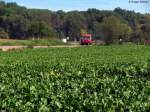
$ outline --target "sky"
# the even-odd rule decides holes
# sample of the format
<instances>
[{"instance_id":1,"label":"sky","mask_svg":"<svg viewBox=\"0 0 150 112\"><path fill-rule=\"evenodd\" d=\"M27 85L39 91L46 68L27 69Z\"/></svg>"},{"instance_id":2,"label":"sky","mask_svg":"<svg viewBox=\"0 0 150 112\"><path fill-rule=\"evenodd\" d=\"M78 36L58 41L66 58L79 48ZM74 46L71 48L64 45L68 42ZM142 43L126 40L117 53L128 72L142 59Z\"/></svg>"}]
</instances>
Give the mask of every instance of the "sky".
<instances>
[{"instance_id":1,"label":"sky","mask_svg":"<svg viewBox=\"0 0 150 112\"><path fill-rule=\"evenodd\" d=\"M68 11L77 10L84 11L82 10L87 10L89 8L94 8L102 10L112 10L117 7L119 7L123 9L132 10L134 10L136 12L146 13L150 13L150 0L131 0L134 1L146 1L149 3L129 3L129 0L4 0L2 1L11 2L15 2L19 4L19 5L26 6L28 8L34 8L47 9L55 11L60 10ZM3 0L0 0L1 1Z\"/></svg>"}]
</instances>

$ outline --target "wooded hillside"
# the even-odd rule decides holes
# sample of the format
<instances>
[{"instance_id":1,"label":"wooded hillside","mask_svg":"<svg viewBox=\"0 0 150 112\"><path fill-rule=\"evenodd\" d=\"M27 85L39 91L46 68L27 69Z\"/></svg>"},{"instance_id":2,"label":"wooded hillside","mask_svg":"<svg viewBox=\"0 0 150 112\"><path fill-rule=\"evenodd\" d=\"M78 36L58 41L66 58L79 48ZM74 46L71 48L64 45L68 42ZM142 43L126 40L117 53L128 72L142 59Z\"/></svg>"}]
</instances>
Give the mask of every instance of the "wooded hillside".
<instances>
[{"instance_id":1,"label":"wooded hillside","mask_svg":"<svg viewBox=\"0 0 150 112\"><path fill-rule=\"evenodd\" d=\"M3 38L30 39L28 38L63 38L69 36L71 41L72 40L79 40L82 33L89 33L93 34L94 39L97 39L102 40L109 43L114 42L121 38L127 41L133 41L140 42L146 39L150 38L149 33L150 35L150 15L148 14L144 14L136 13L133 11L129 11L119 8L117 8L113 11L108 11L93 9L89 9L86 11L77 11L65 12L61 10L56 12L48 10L36 9L28 9L25 7L20 6L15 3L6 3L1 1L0 4L0 37Z\"/></svg>"}]
</instances>

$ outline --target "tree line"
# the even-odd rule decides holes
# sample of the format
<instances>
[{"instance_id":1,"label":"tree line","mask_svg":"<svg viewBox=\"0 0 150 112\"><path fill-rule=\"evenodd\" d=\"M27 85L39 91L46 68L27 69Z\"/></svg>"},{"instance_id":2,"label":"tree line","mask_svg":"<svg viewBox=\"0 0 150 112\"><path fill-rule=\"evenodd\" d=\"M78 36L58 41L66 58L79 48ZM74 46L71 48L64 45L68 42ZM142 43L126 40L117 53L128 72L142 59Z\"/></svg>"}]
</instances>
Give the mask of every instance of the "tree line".
<instances>
[{"instance_id":1,"label":"tree line","mask_svg":"<svg viewBox=\"0 0 150 112\"><path fill-rule=\"evenodd\" d=\"M71 37L70 38L71 41L76 40L78 41L83 33L89 33L93 34L93 38L99 40L105 41L106 43L110 43L118 41L120 38L126 41L142 42L144 40L150 38L149 36L150 32L150 16L149 14L145 14L135 13L134 11L130 11L119 8L117 8L112 11L101 10L95 9L89 9L86 11L75 11L65 12L61 10L57 11L52 11L44 9L29 9L25 7L17 5L16 3L8 3L1 1L0 4L0 38L13 38L17 39L44 38L55 38L59 39L67 37Z\"/></svg>"}]
</instances>

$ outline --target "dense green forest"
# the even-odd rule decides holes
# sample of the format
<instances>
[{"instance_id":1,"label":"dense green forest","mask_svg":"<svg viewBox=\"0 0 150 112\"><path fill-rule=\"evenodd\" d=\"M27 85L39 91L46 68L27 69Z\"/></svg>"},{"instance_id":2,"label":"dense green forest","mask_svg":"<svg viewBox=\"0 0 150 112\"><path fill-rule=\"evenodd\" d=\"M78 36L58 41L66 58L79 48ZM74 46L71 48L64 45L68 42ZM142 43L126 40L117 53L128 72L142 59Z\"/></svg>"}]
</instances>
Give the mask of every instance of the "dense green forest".
<instances>
[{"instance_id":1,"label":"dense green forest","mask_svg":"<svg viewBox=\"0 0 150 112\"><path fill-rule=\"evenodd\" d=\"M26 7L20 6L15 3L8 3L1 1L0 4L0 37L3 38L29 39L32 38L56 38L60 39L69 36L71 41L72 40L79 40L81 36L82 33L89 33L93 34L93 38L95 39L102 40L108 43L115 42L120 38L124 39L126 41L130 41L141 42L146 39L150 38L149 36L150 32L150 15L148 14L144 14L136 13L133 11L129 11L119 8L114 9L113 11L109 11L93 9L89 9L86 11L75 11L65 12L61 10L57 11L53 11L42 9L27 9Z\"/></svg>"}]
</instances>

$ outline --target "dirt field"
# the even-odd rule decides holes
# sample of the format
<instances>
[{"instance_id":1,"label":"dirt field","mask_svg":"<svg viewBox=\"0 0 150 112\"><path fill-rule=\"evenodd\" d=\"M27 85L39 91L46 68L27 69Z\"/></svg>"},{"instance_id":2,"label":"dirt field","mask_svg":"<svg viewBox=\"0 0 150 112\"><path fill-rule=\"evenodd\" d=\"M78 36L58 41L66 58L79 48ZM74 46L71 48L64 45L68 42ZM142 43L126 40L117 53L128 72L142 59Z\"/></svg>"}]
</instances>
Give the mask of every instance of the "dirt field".
<instances>
[{"instance_id":1,"label":"dirt field","mask_svg":"<svg viewBox=\"0 0 150 112\"><path fill-rule=\"evenodd\" d=\"M66 48L64 47L68 48L81 47L80 45L59 45L57 46L34 46L32 47L36 49L37 48ZM0 49L3 51L7 51L16 50L20 50L26 48L28 48L28 46L0 46Z\"/></svg>"},{"instance_id":2,"label":"dirt field","mask_svg":"<svg viewBox=\"0 0 150 112\"><path fill-rule=\"evenodd\" d=\"M17 39L0 39L0 42L10 42L17 41Z\"/></svg>"},{"instance_id":3,"label":"dirt field","mask_svg":"<svg viewBox=\"0 0 150 112\"><path fill-rule=\"evenodd\" d=\"M9 45L5 44L7 45L3 45L1 46L0 44L0 50L5 51L17 50L21 50L27 48L29 48L29 46L27 45ZM34 45L30 48L58 48L71 47L80 47L80 45L74 44L70 45L53 45L55 46L51 45L53 46L41 45ZM10 39L0 39L0 42L9 42L7 43L11 42L9 43L14 42L19 42L24 40Z\"/></svg>"}]
</instances>

